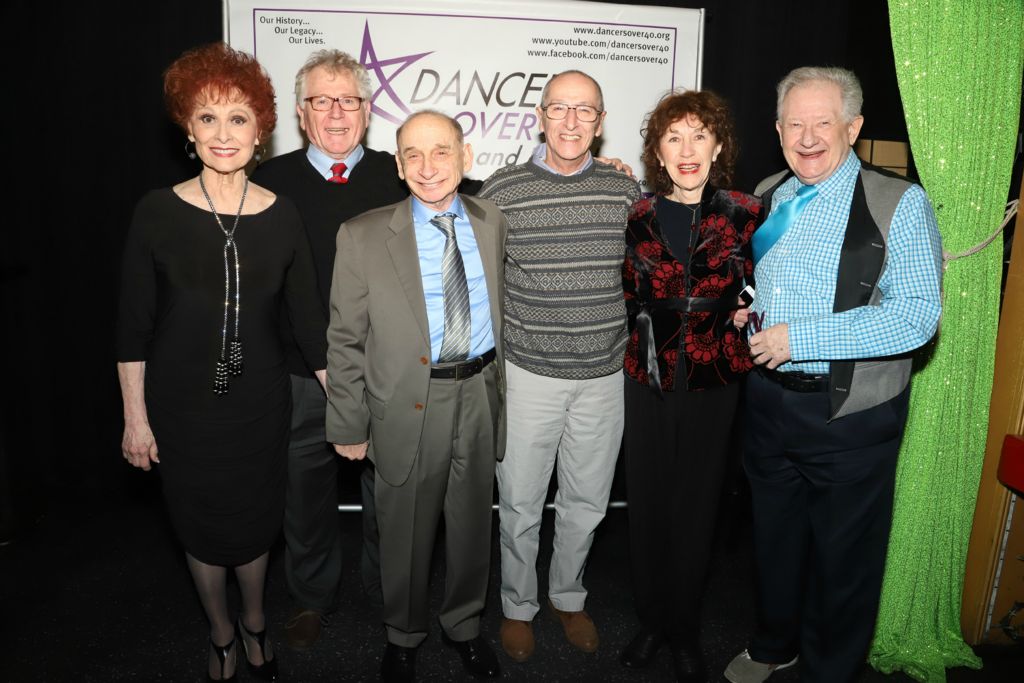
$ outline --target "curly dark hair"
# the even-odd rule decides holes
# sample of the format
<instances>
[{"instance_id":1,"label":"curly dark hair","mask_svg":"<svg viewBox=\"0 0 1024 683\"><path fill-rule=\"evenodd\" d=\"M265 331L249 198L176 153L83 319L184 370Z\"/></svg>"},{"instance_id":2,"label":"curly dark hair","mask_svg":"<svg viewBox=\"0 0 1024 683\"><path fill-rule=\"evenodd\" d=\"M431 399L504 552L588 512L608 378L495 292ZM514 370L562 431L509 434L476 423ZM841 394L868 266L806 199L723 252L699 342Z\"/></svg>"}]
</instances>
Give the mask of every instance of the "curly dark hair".
<instances>
[{"instance_id":1,"label":"curly dark hair","mask_svg":"<svg viewBox=\"0 0 1024 683\"><path fill-rule=\"evenodd\" d=\"M710 169L709 182L715 187L727 189L732 185L735 165L738 149L735 137L733 121L727 102L713 91L677 91L666 94L658 103L654 110L647 115L641 133L644 138L642 157L648 182L656 195L669 195L673 189L673 184L667 172L660 163L657 154L660 140L672 123L692 116L700 121L715 137L722 147L717 159Z\"/></svg>"},{"instance_id":2,"label":"curly dark hair","mask_svg":"<svg viewBox=\"0 0 1024 683\"><path fill-rule=\"evenodd\" d=\"M238 100L246 102L255 114L259 135L268 139L275 126L277 117L274 102L274 89L268 74L252 55L233 49L225 43L217 42L188 50L170 65L164 74L164 96L169 115L187 133L189 119L197 107L209 96L215 102L223 100Z\"/></svg>"}]
</instances>

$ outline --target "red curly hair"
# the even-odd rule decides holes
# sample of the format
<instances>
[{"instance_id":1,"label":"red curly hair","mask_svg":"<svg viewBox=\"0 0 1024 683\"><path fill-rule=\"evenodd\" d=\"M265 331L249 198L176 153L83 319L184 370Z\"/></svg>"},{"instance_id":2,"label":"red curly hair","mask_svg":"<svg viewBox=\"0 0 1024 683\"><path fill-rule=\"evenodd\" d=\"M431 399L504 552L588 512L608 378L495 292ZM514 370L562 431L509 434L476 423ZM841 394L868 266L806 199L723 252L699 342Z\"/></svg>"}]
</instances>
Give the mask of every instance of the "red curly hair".
<instances>
[{"instance_id":1,"label":"red curly hair","mask_svg":"<svg viewBox=\"0 0 1024 683\"><path fill-rule=\"evenodd\" d=\"M712 91L693 91L670 92L661 99L654 110L648 114L641 132L644 137L642 156L648 182L656 195L669 195L673 189L673 184L667 172L660 163L657 154L661 138L674 122L692 117L698 119L715 137L716 141L722 145L721 151L711 168L709 178L710 185L727 190L732 184L738 148L735 137L734 126L729 108L725 100Z\"/></svg>"},{"instance_id":2,"label":"red curly hair","mask_svg":"<svg viewBox=\"0 0 1024 683\"><path fill-rule=\"evenodd\" d=\"M185 51L164 73L164 96L169 115L183 130L188 131L188 122L194 111L209 98L216 102L227 100L244 101L254 111L259 135L269 137L275 126L277 117L274 102L274 90L268 74L253 56L233 49L224 43L218 42Z\"/></svg>"}]
</instances>

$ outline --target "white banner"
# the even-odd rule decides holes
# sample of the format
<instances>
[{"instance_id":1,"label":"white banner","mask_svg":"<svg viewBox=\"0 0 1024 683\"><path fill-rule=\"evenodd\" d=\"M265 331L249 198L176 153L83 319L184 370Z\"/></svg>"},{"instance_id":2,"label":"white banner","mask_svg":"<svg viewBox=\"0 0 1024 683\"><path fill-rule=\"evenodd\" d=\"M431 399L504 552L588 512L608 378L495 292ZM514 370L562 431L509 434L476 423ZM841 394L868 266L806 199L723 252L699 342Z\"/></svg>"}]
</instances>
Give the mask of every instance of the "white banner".
<instances>
[{"instance_id":1,"label":"white banner","mask_svg":"<svg viewBox=\"0 0 1024 683\"><path fill-rule=\"evenodd\" d=\"M436 0L429 2L314 0L287 1L225 0L226 40L234 47L254 54L270 73L277 92L278 122L269 153L277 155L304 145L295 110L294 75L314 49L335 48L348 52L368 68L373 89L371 122L366 141L370 148L394 151L396 127L412 112L426 108L441 110L459 120L474 151L473 177L484 178L503 164L524 163L540 140L536 110L544 84L553 74L576 68L593 76L602 86L607 113L600 154L624 159L642 176L640 131L645 115L665 92L677 87L700 88L703 10L627 6L587 2L531 0L508 1Z\"/></svg>"}]
</instances>

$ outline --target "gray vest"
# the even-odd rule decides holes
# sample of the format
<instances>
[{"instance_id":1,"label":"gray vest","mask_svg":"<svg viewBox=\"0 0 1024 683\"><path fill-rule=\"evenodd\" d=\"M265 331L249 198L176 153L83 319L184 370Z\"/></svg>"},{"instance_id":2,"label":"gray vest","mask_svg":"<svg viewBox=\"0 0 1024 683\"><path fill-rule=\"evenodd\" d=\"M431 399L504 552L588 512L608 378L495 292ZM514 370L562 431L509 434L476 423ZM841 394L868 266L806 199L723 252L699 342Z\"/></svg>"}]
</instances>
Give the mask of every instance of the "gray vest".
<instances>
[{"instance_id":1,"label":"gray vest","mask_svg":"<svg viewBox=\"0 0 1024 683\"><path fill-rule=\"evenodd\" d=\"M880 305L882 294L877 286L886 262L888 234L895 211L902 197L912 184L908 179L863 162L855 187L838 268L833 312L837 313L866 305ZM853 361L831 361L830 366L830 420L870 408L898 396L908 385L912 362L909 353L903 355ZM765 207L770 208L774 191L793 174L787 170L768 177L758 185L755 194L761 197Z\"/></svg>"}]
</instances>

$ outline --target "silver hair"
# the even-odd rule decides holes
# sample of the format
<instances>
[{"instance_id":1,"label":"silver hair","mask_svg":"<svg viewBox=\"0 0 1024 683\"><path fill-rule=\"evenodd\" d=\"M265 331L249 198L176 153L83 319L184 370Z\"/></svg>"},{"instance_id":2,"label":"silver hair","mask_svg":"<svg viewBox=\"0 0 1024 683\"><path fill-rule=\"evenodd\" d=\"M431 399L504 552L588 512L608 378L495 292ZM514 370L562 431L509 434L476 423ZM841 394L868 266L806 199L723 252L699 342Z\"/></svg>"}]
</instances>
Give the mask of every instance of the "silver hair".
<instances>
[{"instance_id":1,"label":"silver hair","mask_svg":"<svg viewBox=\"0 0 1024 683\"><path fill-rule=\"evenodd\" d=\"M800 67L789 72L779 83L777 87L777 119L781 122L784 99L793 88L813 82L825 82L834 84L840 89L844 122L848 123L861 114L861 110L863 102L863 94L861 86L856 76L852 71L837 67Z\"/></svg>"},{"instance_id":2,"label":"silver hair","mask_svg":"<svg viewBox=\"0 0 1024 683\"><path fill-rule=\"evenodd\" d=\"M295 86L296 104L301 107L303 103L303 98L307 96L305 89L305 82L309 73L320 66L332 74L336 74L346 72L351 74L356 83L359 90L359 95L368 103L372 95L370 81L368 73L364 66L347 53L334 49L324 49L312 53L296 74Z\"/></svg>"},{"instance_id":3,"label":"silver hair","mask_svg":"<svg viewBox=\"0 0 1024 683\"><path fill-rule=\"evenodd\" d=\"M547 106L550 87L560 77L573 74L578 75L590 80L594 85L598 94L597 109L604 111L603 93L600 85L591 75L579 70L567 70L553 75L545 85L542 91L541 98L541 108Z\"/></svg>"},{"instance_id":4,"label":"silver hair","mask_svg":"<svg viewBox=\"0 0 1024 683\"><path fill-rule=\"evenodd\" d=\"M457 144L464 145L464 133L460 123L455 119L444 113L437 110L429 109L423 109L412 114L396 129L396 143L397 151L401 154L400 141L401 135L405 127L414 120L426 116L433 116L443 120L450 125L456 137Z\"/></svg>"}]
</instances>

